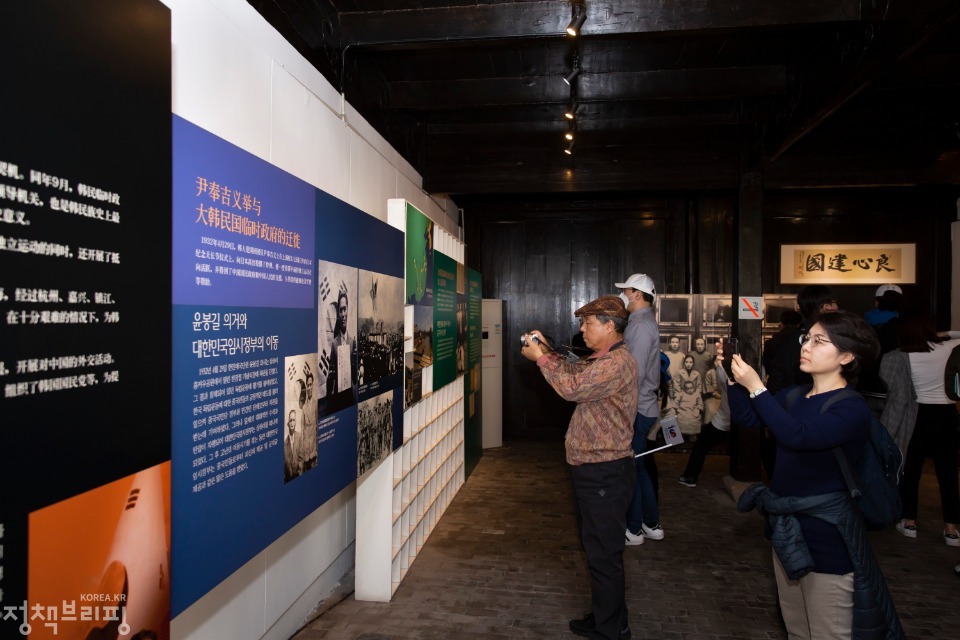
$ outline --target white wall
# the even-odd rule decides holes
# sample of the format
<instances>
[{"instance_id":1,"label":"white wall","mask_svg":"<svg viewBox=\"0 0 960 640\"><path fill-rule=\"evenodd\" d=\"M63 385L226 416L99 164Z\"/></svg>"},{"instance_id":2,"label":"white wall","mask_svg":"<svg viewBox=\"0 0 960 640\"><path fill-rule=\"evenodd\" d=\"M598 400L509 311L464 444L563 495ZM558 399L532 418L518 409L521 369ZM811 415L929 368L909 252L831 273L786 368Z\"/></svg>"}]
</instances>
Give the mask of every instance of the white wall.
<instances>
[{"instance_id":1,"label":"white wall","mask_svg":"<svg viewBox=\"0 0 960 640\"><path fill-rule=\"evenodd\" d=\"M405 198L456 237L457 207L447 199L430 197L421 190L422 179L307 61L258 15L245 0L162 0L172 12L173 98L172 112L375 217L386 222L388 198ZM289 638L320 599L329 594L354 563L356 483L330 500L172 621L171 636L176 640Z\"/></svg>"}]
</instances>

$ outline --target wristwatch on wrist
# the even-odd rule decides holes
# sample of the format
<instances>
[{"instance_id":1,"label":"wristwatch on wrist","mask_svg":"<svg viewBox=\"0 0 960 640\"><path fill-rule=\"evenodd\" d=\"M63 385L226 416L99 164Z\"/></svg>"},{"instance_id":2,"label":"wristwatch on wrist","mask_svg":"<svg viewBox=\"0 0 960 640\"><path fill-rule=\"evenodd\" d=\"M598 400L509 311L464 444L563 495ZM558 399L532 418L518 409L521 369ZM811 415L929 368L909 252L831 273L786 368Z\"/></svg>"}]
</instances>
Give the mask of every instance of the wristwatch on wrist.
<instances>
[{"instance_id":1,"label":"wristwatch on wrist","mask_svg":"<svg viewBox=\"0 0 960 640\"><path fill-rule=\"evenodd\" d=\"M767 388L763 387L761 387L749 393L749 397L752 399L767 391Z\"/></svg>"}]
</instances>

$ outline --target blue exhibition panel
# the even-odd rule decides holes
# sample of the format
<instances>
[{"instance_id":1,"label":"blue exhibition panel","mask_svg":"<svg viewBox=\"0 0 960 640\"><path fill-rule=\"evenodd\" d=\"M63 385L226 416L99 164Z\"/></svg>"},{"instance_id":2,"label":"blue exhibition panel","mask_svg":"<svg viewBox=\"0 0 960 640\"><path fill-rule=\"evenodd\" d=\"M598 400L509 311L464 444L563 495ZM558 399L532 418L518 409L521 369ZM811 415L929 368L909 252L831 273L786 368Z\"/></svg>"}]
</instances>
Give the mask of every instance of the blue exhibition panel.
<instances>
[{"instance_id":1,"label":"blue exhibition panel","mask_svg":"<svg viewBox=\"0 0 960 640\"><path fill-rule=\"evenodd\" d=\"M338 320L335 313L319 309L318 300L331 295L321 278L326 267L336 287L349 290L356 315L357 298L371 293L356 290L364 272L373 272L379 282L403 278L403 233L180 118L174 117L172 379L172 616L177 615L355 479L358 473L358 399L374 391L393 401L390 413L397 428L402 421L401 374L391 374L365 386L357 374L357 317L334 346L328 348L322 325ZM346 391L337 391L332 360L338 360ZM394 314L402 320L402 298Z\"/></svg>"}]
</instances>

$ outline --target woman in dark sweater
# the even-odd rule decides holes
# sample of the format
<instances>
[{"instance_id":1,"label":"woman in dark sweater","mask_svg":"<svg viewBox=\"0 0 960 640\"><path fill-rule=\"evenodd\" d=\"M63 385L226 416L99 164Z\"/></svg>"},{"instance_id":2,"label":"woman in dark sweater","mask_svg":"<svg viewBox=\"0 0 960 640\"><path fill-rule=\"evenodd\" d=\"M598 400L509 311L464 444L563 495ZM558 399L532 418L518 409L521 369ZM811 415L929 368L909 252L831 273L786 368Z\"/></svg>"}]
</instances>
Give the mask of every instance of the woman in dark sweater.
<instances>
[{"instance_id":1,"label":"woman in dark sweater","mask_svg":"<svg viewBox=\"0 0 960 640\"><path fill-rule=\"evenodd\" d=\"M801 336L800 370L811 375L813 382L788 410L783 406L792 386L774 395L767 392L758 373L737 355L732 356L731 368L737 384L727 389L733 421L743 426L764 426L770 429L776 440L777 462L769 488L780 497L805 497L847 491L847 486L833 449L841 446L852 467L856 467L868 435L872 412L860 396L846 397L834 403L821 414L822 405L840 390L855 383L857 374L876 357L879 347L875 332L861 317L848 312L824 313L805 335ZM779 559L774 553L774 565L781 608L790 638L850 638L853 620L854 567L837 526L799 512L796 517L813 560L813 570L797 580L789 580Z\"/></svg>"}]
</instances>

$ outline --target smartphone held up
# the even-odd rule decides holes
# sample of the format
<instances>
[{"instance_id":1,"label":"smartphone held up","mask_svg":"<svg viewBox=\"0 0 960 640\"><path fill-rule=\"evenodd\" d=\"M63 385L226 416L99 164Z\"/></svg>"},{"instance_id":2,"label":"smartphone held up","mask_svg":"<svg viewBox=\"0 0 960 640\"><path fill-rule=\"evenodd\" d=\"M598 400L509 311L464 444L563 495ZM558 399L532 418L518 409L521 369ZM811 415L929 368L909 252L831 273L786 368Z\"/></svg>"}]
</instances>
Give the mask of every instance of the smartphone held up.
<instances>
[{"instance_id":1,"label":"smartphone held up","mask_svg":"<svg viewBox=\"0 0 960 640\"><path fill-rule=\"evenodd\" d=\"M728 377L733 378L733 375L731 370L732 356L740 353L739 348L739 340L733 336L728 338L724 338L721 342L721 347L723 359L722 362L722 366Z\"/></svg>"}]
</instances>

